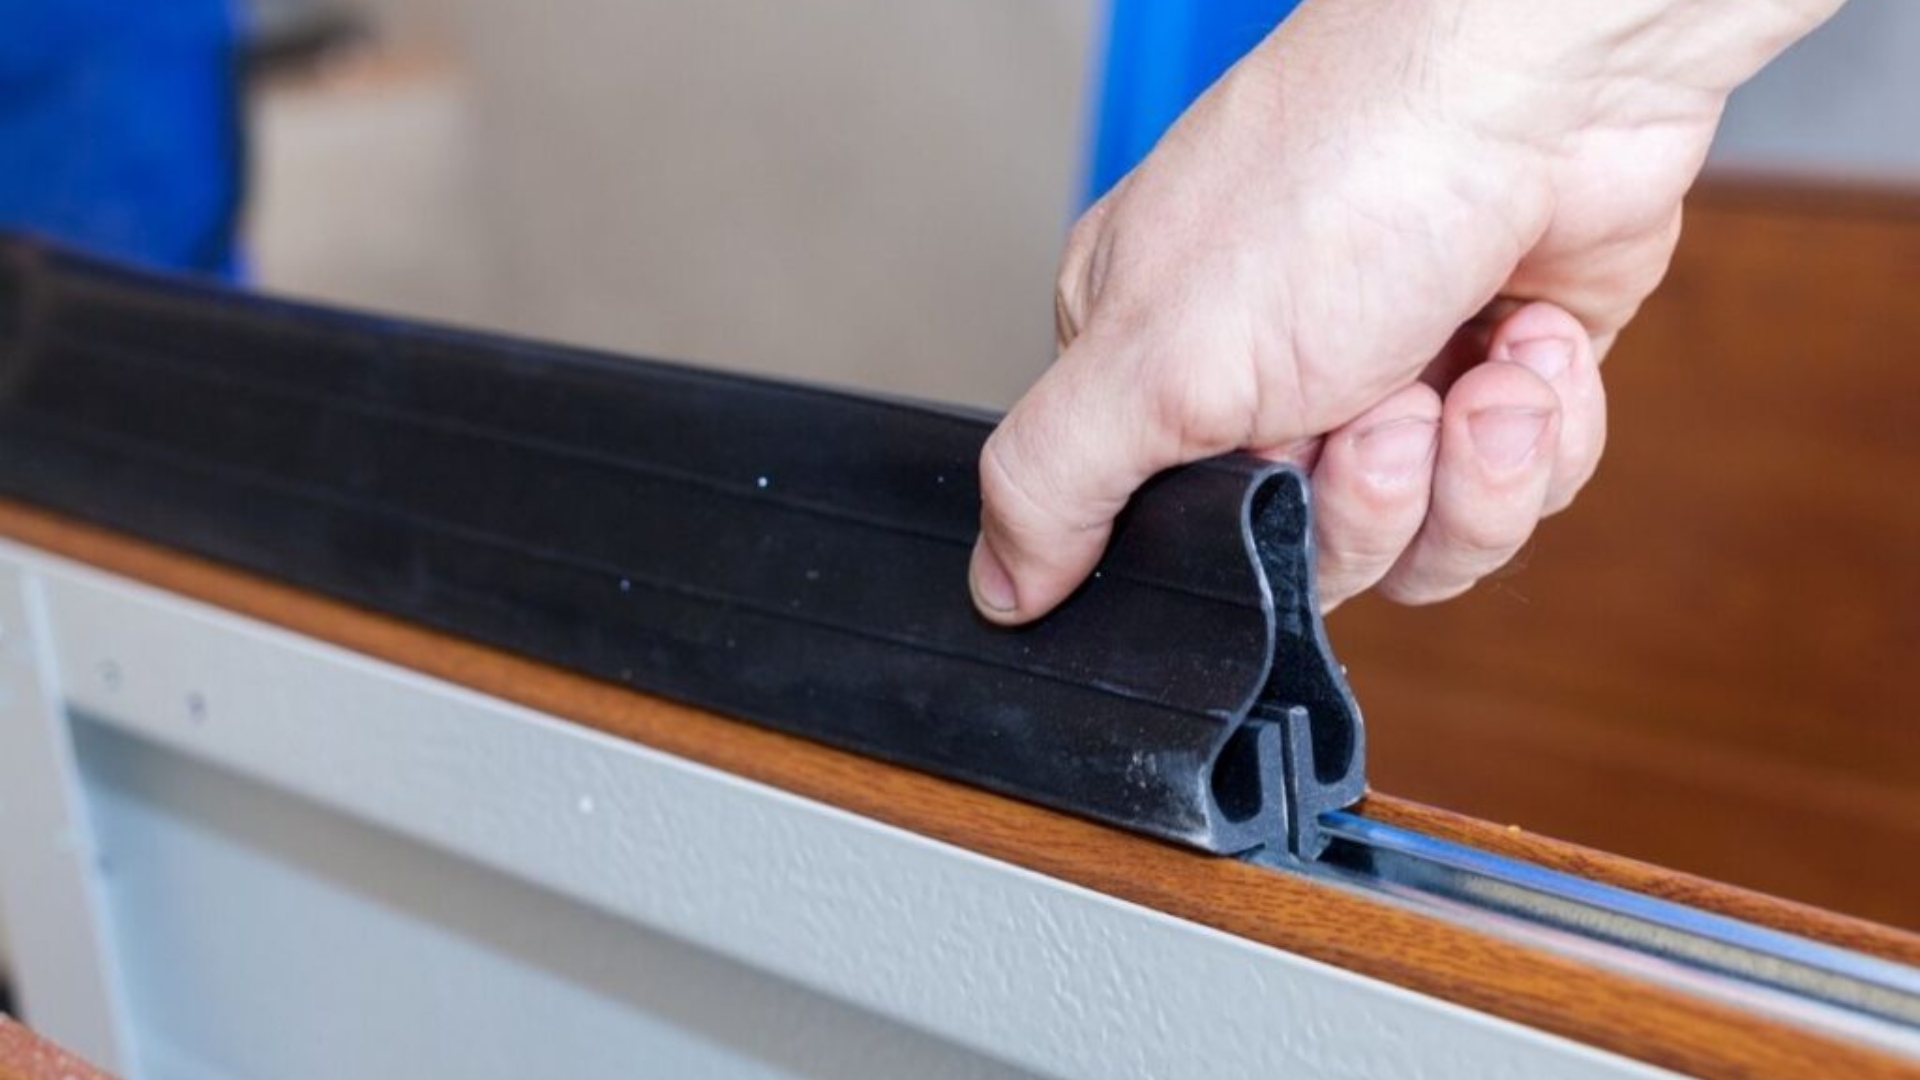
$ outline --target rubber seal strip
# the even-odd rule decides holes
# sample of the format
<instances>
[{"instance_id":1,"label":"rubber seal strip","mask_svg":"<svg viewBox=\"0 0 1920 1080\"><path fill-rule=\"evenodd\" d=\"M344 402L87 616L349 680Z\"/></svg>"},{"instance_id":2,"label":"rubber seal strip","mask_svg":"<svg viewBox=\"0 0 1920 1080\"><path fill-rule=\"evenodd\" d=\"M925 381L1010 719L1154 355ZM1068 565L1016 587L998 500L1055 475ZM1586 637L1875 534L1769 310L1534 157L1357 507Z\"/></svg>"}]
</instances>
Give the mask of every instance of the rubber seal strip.
<instances>
[{"instance_id":1,"label":"rubber seal strip","mask_svg":"<svg viewBox=\"0 0 1920 1080\"><path fill-rule=\"evenodd\" d=\"M1151 481L1119 520L1099 571L1053 615L1025 629L1001 629L976 616L964 582L980 509L977 462L992 416L296 305L93 261L29 240L0 238L0 490L20 500L608 680L1207 851L1320 853L1317 818L1364 793L1362 719L1325 639L1315 600L1307 482L1296 469L1240 454L1172 471Z\"/></svg>"}]
</instances>

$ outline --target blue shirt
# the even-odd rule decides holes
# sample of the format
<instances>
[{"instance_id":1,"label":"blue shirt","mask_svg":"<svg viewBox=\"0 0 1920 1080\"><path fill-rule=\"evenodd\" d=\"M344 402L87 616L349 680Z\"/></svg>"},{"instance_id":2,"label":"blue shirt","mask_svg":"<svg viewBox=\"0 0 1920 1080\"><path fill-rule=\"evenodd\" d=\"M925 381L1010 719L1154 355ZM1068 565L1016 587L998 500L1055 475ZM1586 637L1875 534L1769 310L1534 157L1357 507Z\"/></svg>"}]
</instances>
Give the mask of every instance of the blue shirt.
<instances>
[{"instance_id":1,"label":"blue shirt","mask_svg":"<svg viewBox=\"0 0 1920 1080\"><path fill-rule=\"evenodd\" d=\"M1297 5L1300 0L1109 0L1104 63L1099 72L1098 108L1087 170L1086 201L1094 201L1138 163L1184 110L1231 65L1268 35Z\"/></svg>"},{"instance_id":2,"label":"blue shirt","mask_svg":"<svg viewBox=\"0 0 1920 1080\"><path fill-rule=\"evenodd\" d=\"M158 266L220 272L230 269L243 168L236 21L226 0L0 0L0 162L0 228L24 229L114 256Z\"/></svg>"}]
</instances>

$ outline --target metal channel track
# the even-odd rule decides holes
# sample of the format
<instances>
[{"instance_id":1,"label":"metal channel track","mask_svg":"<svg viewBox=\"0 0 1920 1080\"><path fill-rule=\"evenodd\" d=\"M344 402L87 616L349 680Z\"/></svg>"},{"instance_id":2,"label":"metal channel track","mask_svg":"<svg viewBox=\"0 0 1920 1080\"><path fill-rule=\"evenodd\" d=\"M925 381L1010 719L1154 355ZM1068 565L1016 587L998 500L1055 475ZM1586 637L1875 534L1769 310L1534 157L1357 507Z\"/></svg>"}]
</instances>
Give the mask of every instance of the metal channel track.
<instances>
[{"instance_id":1,"label":"metal channel track","mask_svg":"<svg viewBox=\"0 0 1920 1080\"><path fill-rule=\"evenodd\" d=\"M1689 985L1739 994L1750 990L1792 1003L1827 1006L1826 1018L1911 1051L1920 1051L1920 969L1525 862L1342 811L1322 814L1319 827L1333 842L1317 863L1277 864L1465 921L1493 920L1540 930L1583 946L1595 944L1664 963L1670 971L1692 974ZM1845 1022L1850 1017L1867 1022L1864 1026Z\"/></svg>"}]
</instances>

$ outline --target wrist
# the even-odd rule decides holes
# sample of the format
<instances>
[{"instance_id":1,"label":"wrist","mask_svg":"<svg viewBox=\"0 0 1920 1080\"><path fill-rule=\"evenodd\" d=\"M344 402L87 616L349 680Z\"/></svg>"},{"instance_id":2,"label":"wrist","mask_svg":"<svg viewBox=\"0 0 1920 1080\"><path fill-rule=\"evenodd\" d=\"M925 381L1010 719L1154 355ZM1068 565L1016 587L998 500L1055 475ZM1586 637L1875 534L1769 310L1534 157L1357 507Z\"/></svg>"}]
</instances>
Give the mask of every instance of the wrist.
<instances>
[{"instance_id":1,"label":"wrist","mask_svg":"<svg viewBox=\"0 0 1920 1080\"><path fill-rule=\"evenodd\" d=\"M1567 125L1634 124L1717 115L1727 96L1780 53L1834 14L1845 0L1774 0L1764 3L1717 0L1564 0L1545 4L1530 0L1443 0L1435 6L1435 23L1450 28L1436 39L1470 110L1522 133L1549 135Z\"/></svg>"}]
</instances>

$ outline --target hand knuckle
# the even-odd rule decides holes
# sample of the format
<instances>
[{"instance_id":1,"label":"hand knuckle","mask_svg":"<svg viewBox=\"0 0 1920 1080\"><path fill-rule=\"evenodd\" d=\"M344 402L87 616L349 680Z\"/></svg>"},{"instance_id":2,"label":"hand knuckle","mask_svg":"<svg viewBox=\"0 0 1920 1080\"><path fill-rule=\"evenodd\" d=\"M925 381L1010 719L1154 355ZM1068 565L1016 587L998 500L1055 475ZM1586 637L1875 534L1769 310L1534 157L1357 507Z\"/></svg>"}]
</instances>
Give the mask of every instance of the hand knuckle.
<instances>
[{"instance_id":1,"label":"hand knuckle","mask_svg":"<svg viewBox=\"0 0 1920 1080\"><path fill-rule=\"evenodd\" d=\"M1447 516L1437 523L1439 545L1457 563L1484 571L1502 563L1525 541L1533 522L1517 522L1502 513L1470 513Z\"/></svg>"},{"instance_id":2,"label":"hand knuckle","mask_svg":"<svg viewBox=\"0 0 1920 1080\"><path fill-rule=\"evenodd\" d=\"M1370 573L1377 579L1407 548L1407 537L1369 524L1339 528L1323 530L1318 536L1322 558L1351 575Z\"/></svg>"},{"instance_id":3,"label":"hand knuckle","mask_svg":"<svg viewBox=\"0 0 1920 1080\"><path fill-rule=\"evenodd\" d=\"M1389 577L1375 589L1384 597L1394 602L1409 606L1426 606L1455 598L1471 590L1479 578L1441 581L1421 579Z\"/></svg>"},{"instance_id":4,"label":"hand knuckle","mask_svg":"<svg viewBox=\"0 0 1920 1080\"><path fill-rule=\"evenodd\" d=\"M983 505L989 516L1008 526L1017 526L1025 522L1040 505L1029 489L1029 483L1008 459L1004 435L997 431L987 441L979 461L979 479Z\"/></svg>"},{"instance_id":5,"label":"hand knuckle","mask_svg":"<svg viewBox=\"0 0 1920 1080\"><path fill-rule=\"evenodd\" d=\"M1181 350L1170 350L1148 364L1145 376L1155 429L1172 440L1174 455L1183 460L1245 447L1252 434L1252 404L1244 383L1214 370L1217 365L1185 363L1173 358L1188 355Z\"/></svg>"}]
</instances>

